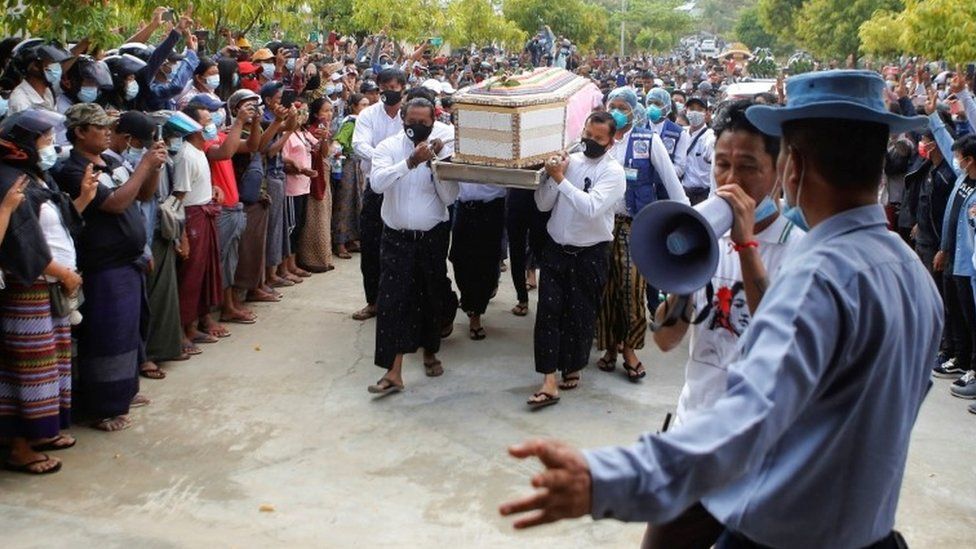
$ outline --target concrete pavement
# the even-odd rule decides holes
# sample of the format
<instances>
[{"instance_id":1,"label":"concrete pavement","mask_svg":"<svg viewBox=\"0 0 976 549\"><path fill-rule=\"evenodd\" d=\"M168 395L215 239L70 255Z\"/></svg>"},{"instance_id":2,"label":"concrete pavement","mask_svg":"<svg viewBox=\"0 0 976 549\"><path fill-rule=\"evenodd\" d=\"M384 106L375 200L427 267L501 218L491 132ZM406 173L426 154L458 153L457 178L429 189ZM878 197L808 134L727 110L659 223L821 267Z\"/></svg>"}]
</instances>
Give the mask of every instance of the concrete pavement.
<instances>
[{"instance_id":1,"label":"concrete pavement","mask_svg":"<svg viewBox=\"0 0 976 549\"><path fill-rule=\"evenodd\" d=\"M666 356L647 348L640 355L650 373L641 385L629 384L620 370L610 375L587 367L581 389L564 393L561 404L533 414L523 404L540 379L533 371L531 337L533 317L516 318L507 311L515 302L507 274L485 320L488 340L470 342L462 317L440 353L447 373L439 379L426 379L419 356L408 357L405 369L406 392L377 401L365 389L383 373L372 364L374 321L358 323L348 316L363 304L357 258L351 261L336 260L338 269L286 290L281 304L254 306L261 319L255 326L230 325L234 335L187 362L167 364L168 379L142 382L143 393L154 400L153 405L133 412L134 428L110 435L79 426L73 429L79 446L58 455L65 461L63 472L40 479L0 472L0 537L3 547L411 547L637 547L644 527L584 519L517 533L497 513L497 504L527 491L529 476L540 468L535 462L516 462L505 454L506 445L534 436L558 437L583 446L630 443L643 430L656 430L675 403L681 387L686 347ZM965 412L967 402L949 396L946 381L939 380L928 398L917 424L897 524L913 547L972 547L976 525L976 417Z\"/></svg>"}]
</instances>

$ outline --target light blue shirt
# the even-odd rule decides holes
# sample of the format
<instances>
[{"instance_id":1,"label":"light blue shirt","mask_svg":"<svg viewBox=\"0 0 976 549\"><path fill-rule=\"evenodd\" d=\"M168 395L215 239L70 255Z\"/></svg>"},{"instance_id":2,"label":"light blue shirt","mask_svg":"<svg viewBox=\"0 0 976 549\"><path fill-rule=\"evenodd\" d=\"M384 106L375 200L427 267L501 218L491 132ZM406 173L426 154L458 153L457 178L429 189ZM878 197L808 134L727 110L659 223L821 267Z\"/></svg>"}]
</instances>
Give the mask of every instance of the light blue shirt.
<instances>
[{"instance_id":1,"label":"light blue shirt","mask_svg":"<svg viewBox=\"0 0 976 549\"><path fill-rule=\"evenodd\" d=\"M485 184L460 182L459 202L489 202L499 198L503 198L507 196L507 189L501 186Z\"/></svg>"},{"instance_id":2,"label":"light blue shirt","mask_svg":"<svg viewBox=\"0 0 976 549\"><path fill-rule=\"evenodd\" d=\"M930 381L930 370L941 338L943 310L934 282L912 250L887 229L882 206L872 205L843 212L817 225L787 256L739 345L742 358L729 366L727 393L709 410L704 410L679 428L661 435L644 434L636 445L585 451L592 475L592 517L661 523L672 519L699 500L724 526L766 546L798 548L859 548L879 540L892 531L911 431Z\"/></svg>"},{"instance_id":3,"label":"light blue shirt","mask_svg":"<svg viewBox=\"0 0 976 549\"><path fill-rule=\"evenodd\" d=\"M959 199L959 191L966 178L966 174L955 170L952 150L953 140L942 120L936 112L929 116L929 125L941 153L957 175L957 179L948 201L944 215L941 241L944 251L952 254L953 262L951 266L952 274L956 276L976 276L974 253L974 230L969 220L969 209L976 204L976 192L970 194L960 208L958 216L953 220L951 215L955 201ZM972 110L972 115L976 116L976 103L968 92L962 92L957 95L968 113ZM949 242L950 231L955 231L955 245L953 250L944 249Z\"/></svg>"}]
</instances>

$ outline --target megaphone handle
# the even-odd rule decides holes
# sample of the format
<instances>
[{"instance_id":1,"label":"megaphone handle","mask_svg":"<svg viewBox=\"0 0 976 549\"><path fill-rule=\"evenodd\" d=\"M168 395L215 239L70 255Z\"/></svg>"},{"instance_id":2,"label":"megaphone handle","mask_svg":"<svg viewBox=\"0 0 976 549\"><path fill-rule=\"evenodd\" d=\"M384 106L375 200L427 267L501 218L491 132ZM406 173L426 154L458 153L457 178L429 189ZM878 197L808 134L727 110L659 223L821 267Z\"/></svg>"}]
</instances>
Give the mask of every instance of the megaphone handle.
<instances>
[{"instance_id":1,"label":"megaphone handle","mask_svg":"<svg viewBox=\"0 0 976 549\"><path fill-rule=\"evenodd\" d=\"M660 324L655 322L653 316L649 320L650 327L653 333L664 327L670 327L675 325L679 319L687 323L691 324L690 313L688 310L691 299L691 295L677 295L675 306L670 308L668 306L666 297L664 302L665 312L665 317Z\"/></svg>"}]
</instances>

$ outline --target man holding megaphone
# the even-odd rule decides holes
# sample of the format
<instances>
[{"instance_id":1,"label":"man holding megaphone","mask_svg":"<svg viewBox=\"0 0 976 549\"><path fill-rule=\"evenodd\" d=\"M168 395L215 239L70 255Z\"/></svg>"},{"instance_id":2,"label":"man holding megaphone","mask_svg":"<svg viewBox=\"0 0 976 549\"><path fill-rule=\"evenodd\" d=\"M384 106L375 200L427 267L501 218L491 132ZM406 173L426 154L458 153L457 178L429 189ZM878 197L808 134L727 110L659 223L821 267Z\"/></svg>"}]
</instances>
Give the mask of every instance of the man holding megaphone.
<instances>
[{"instance_id":1,"label":"man holding megaphone","mask_svg":"<svg viewBox=\"0 0 976 549\"><path fill-rule=\"evenodd\" d=\"M686 381L678 403L677 419L680 423L699 410L709 407L725 392L728 366L738 355L736 348L739 338L748 326L769 284L770 274L776 272L785 254L805 233L779 214L776 198L779 194L776 165L780 144L777 138L761 133L745 116L746 109L754 103L750 98L726 103L719 107L713 122L716 139L713 166L717 195L731 206L733 217L731 230L719 238L718 265L708 284L685 301L673 294L657 309L656 322L660 325L654 335L654 341L663 352L676 348L692 325L687 320L694 320L694 331L686 371ZM668 312L678 305L679 300L689 308L686 315L679 315L673 323L664 322Z\"/></svg>"}]
</instances>

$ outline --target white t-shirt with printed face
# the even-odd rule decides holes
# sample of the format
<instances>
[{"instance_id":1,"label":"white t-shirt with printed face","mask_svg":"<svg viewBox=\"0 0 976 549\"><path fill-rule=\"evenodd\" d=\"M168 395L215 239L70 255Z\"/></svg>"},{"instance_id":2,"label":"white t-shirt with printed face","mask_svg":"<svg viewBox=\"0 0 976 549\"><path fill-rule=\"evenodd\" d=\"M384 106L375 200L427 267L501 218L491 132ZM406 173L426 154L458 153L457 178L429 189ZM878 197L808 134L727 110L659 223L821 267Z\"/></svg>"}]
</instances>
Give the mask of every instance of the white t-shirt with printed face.
<instances>
[{"instance_id":1,"label":"white t-shirt with printed face","mask_svg":"<svg viewBox=\"0 0 976 549\"><path fill-rule=\"evenodd\" d=\"M693 294L694 319L703 321L691 327L690 356L686 366L686 380L678 403L677 414L679 422L686 422L694 413L711 407L727 389L727 366L738 358L737 341L752 321L743 284L741 265L737 254L731 251L731 238L728 233L719 240L720 256L716 272L707 287ZM780 214L771 225L756 235L759 253L769 278L775 276L787 251L805 234Z\"/></svg>"}]
</instances>

